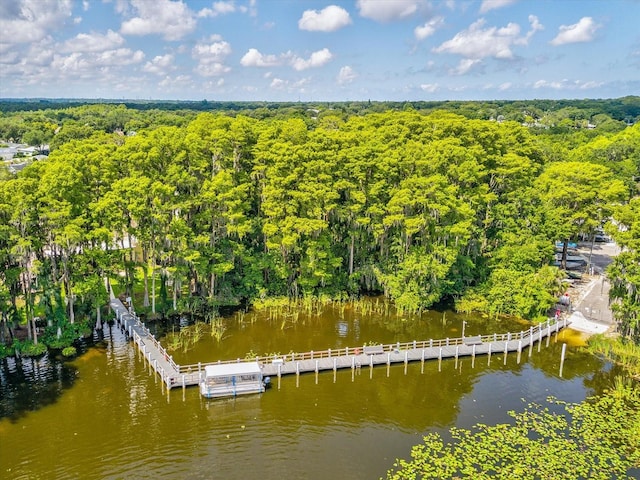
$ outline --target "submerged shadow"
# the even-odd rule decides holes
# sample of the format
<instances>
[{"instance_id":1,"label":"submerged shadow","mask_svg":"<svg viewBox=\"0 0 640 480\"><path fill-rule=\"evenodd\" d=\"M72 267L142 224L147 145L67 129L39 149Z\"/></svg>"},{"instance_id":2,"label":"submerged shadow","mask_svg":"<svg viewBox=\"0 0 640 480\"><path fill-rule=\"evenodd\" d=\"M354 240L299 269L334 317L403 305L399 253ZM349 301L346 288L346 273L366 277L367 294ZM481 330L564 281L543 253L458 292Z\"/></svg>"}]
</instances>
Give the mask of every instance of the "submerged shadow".
<instances>
[{"instance_id":1,"label":"submerged shadow","mask_svg":"<svg viewBox=\"0 0 640 480\"><path fill-rule=\"evenodd\" d=\"M77 369L72 365L62 360L47 355L39 358L6 358L1 361L0 368L0 419L7 418L14 422L25 416L29 412L34 411L56 402L65 390L72 387L77 376Z\"/></svg>"}]
</instances>

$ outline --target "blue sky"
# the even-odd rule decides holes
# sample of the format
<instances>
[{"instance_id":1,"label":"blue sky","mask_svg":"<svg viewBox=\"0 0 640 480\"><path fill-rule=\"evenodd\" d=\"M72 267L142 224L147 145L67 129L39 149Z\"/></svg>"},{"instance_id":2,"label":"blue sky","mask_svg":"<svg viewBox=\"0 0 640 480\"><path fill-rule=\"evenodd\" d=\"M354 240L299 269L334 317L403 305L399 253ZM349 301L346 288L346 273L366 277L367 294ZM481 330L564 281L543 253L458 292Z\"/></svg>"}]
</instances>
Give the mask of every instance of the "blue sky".
<instances>
[{"instance_id":1,"label":"blue sky","mask_svg":"<svg viewBox=\"0 0 640 480\"><path fill-rule=\"evenodd\" d=\"M459 100L559 98L608 98L640 94L640 1L636 0L343 0L325 1L303 0L1 0L0 5L0 97L62 97L144 99L280 101L415 100Z\"/></svg>"}]
</instances>

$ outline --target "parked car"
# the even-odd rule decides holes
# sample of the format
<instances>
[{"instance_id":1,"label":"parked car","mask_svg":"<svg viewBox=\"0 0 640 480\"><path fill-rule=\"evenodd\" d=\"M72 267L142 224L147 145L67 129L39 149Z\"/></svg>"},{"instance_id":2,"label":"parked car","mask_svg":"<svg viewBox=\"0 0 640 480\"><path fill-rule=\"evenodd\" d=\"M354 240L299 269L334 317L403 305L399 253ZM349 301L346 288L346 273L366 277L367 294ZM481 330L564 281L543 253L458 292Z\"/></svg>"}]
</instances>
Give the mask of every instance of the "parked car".
<instances>
[{"instance_id":1,"label":"parked car","mask_svg":"<svg viewBox=\"0 0 640 480\"><path fill-rule=\"evenodd\" d=\"M604 243L604 242L608 242L610 241L609 237L604 234L600 233L597 233L594 238L595 242Z\"/></svg>"}]
</instances>

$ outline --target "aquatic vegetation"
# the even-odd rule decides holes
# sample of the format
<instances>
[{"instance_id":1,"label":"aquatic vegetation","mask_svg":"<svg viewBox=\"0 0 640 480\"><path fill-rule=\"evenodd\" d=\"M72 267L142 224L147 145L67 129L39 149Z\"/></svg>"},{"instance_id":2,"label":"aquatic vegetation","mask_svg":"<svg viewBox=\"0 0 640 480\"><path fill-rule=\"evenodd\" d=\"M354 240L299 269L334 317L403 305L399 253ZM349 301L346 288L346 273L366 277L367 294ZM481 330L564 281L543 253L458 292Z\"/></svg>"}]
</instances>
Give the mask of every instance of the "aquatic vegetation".
<instances>
[{"instance_id":1,"label":"aquatic vegetation","mask_svg":"<svg viewBox=\"0 0 640 480\"><path fill-rule=\"evenodd\" d=\"M167 351L173 351L180 350L186 352L202 339L209 328L210 335L218 341L221 341L226 328L223 319L213 317L209 323L198 321L191 325L182 327L177 332L175 329L164 338L163 343L166 347Z\"/></svg>"},{"instance_id":2,"label":"aquatic vegetation","mask_svg":"<svg viewBox=\"0 0 640 480\"><path fill-rule=\"evenodd\" d=\"M223 320L220 318L216 318L215 320L211 321L210 325L211 329L211 337L215 338L217 342L221 341L226 330L226 327Z\"/></svg>"},{"instance_id":3,"label":"aquatic vegetation","mask_svg":"<svg viewBox=\"0 0 640 480\"><path fill-rule=\"evenodd\" d=\"M37 344L30 340L26 340L22 341L14 340L13 346L16 352L19 352L20 355L26 357L36 357L45 354L47 351L47 345L41 342Z\"/></svg>"},{"instance_id":4,"label":"aquatic vegetation","mask_svg":"<svg viewBox=\"0 0 640 480\"><path fill-rule=\"evenodd\" d=\"M636 345L631 341L620 338L615 339L606 337L602 335L595 335L590 338L587 347L592 353L603 355L612 361L623 366L634 378L640 379L640 346Z\"/></svg>"},{"instance_id":5,"label":"aquatic vegetation","mask_svg":"<svg viewBox=\"0 0 640 480\"><path fill-rule=\"evenodd\" d=\"M490 479L524 479L547 478L565 479L584 478L597 479L626 478L630 469L640 467L640 387L621 380L615 383L613 389L580 404L570 404L550 399L550 406L531 404L521 413L510 412L515 424L500 424L492 426L478 424L472 430L451 428L452 442L446 443L437 432L426 435L423 443L412 448L410 460L397 460L387 475L387 480L459 478ZM557 408L563 408L566 415L557 415Z\"/></svg>"},{"instance_id":6,"label":"aquatic vegetation","mask_svg":"<svg viewBox=\"0 0 640 480\"><path fill-rule=\"evenodd\" d=\"M72 357L76 355L77 353L77 351L75 347L71 346L63 349L61 353L62 353L63 357Z\"/></svg>"}]
</instances>

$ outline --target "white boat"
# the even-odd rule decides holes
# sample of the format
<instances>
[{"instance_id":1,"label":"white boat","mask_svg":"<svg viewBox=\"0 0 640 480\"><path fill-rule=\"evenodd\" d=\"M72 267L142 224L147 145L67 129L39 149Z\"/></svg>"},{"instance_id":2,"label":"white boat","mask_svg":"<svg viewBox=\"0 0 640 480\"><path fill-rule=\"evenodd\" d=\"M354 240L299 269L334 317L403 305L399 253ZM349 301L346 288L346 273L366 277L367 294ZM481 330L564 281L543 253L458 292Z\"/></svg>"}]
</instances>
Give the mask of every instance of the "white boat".
<instances>
[{"instance_id":1,"label":"white boat","mask_svg":"<svg viewBox=\"0 0 640 480\"><path fill-rule=\"evenodd\" d=\"M265 383L263 379L262 371L258 362L247 362L212 365L206 366L204 370L204 376L200 383L200 391L203 396L207 398L214 398L234 396L245 394L260 393L265 392Z\"/></svg>"}]
</instances>

